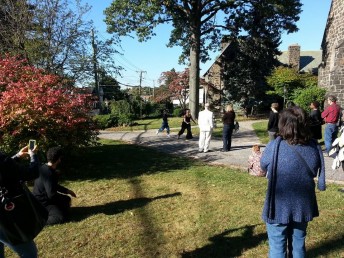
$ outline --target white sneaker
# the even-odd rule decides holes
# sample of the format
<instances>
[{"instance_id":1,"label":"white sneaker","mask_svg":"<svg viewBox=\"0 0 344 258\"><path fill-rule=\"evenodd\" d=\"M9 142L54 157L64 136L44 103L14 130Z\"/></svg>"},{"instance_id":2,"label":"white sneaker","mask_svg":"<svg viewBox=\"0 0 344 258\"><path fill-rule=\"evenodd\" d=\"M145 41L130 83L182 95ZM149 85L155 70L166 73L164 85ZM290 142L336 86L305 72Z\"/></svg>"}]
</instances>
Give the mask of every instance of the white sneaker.
<instances>
[{"instance_id":1,"label":"white sneaker","mask_svg":"<svg viewBox=\"0 0 344 258\"><path fill-rule=\"evenodd\" d=\"M158 135L159 134L159 130L157 130L156 135Z\"/></svg>"},{"instance_id":2,"label":"white sneaker","mask_svg":"<svg viewBox=\"0 0 344 258\"><path fill-rule=\"evenodd\" d=\"M167 137L170 138L170 134L167 134Z\"/></svg>"}]
</instances>

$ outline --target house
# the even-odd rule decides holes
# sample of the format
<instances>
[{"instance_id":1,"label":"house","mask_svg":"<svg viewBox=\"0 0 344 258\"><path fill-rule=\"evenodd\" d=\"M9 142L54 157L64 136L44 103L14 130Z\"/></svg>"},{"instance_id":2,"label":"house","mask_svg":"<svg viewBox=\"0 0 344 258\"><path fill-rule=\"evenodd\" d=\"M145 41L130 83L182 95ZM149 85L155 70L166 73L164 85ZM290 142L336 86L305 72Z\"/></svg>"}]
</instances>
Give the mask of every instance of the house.
<instances>
[{"instance_id":1,"label":"house","mask_svg":"<svg viewBox=\"0 0 344 258\"><path fill-rule=\"evenodd\" d=\"M315 51L301 51L301 47L297 44L294 44L289 46L287 51L282 51L281 56L280 54L277 58L278 60L281 64L282 65L290 67L294 67L296 69L301 73L310 73L316 75L318 74L318 68L321 62L322 58L322 52L321 50Z\"/></svg>"},{"instance_id":2,"label":"house","mask_svg":"<svg viewBox=\"0 0 344 258\"><path fill-rule=\"evenodd\" d=\"M210 103L216 103L221 106L222 102L222 93L224 89L223 70L224 64L232 55L234 51L234 47L232 43L224 40L221 43L221 52L214 62L204 74L203 77L208 84L212 85L212 88L206 88L204 92L206 101Z\"/></svg>"},{"instance_id":3,"label":"house","mask_svg":"<svg viewBox=\"0 0 344 258\"><path fill-rule=\"evenodd\" d=\"M319 67L318 84L321 87L326 88L328 94L333 94L338 98L338 102L343 108L344 104L344 6L342 0L332 0L332 1L327 21L321 46L323 52L322 57L322 61Z\"/></svg>"},{"instance_id":4,"label":"house","mask_svg":"<svg viewBox=\"0 0 344 258\"><path fill-rule=\"evenodd\" d=\"M321 62L322 56L322 51L301 51L301 47L297 44L289 46L287 51L283 51L277 58L281 65L296 68L299 72L303 72L310 73L317 75L318 73L318 67ZM224 86L223 74L225 73L224 69L223 69L225 62L230 62L232 58L235 54L235 45L230 42L221 42L221 52L209 69L205 72L203 76L206 82L210 83L219 91L215 92L209 90L207 98L209 98L211 102L218 101L222 104L221 97L223 92Z\"/></svg>"}]
</instances>

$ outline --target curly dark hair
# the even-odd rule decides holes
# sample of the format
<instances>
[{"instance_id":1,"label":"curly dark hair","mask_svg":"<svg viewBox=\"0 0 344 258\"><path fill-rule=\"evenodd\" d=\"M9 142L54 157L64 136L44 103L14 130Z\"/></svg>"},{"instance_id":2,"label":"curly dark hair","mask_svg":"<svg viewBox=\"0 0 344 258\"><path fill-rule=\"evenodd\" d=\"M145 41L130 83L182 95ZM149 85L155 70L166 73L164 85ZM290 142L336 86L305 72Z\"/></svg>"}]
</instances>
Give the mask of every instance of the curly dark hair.
<instances>
[{"instance_id":1,"label":"curly dark hair","mask_svg":"<svg viewBox=\"0 0 344 258\"><path fill-rule=\"evenodd\" d=\"M290 144L296 145L297 144L308 144L311 138L311 134L308 125L308 117L306 112L300 107L295 106L290 108L284 109L280 114L278 126L279 128L279 135Z\"/></svg>"},{"instance_id":2,"label":"curly dark hair","mask_svg":"<svg viewBox=\"0 0 344 258\"><path fill-rule=\"evenodd\" d=\"M53 163L54 163L59 160L58 159L62 157L63 152L61 147L55 146L57 147L52 147L48 149L46 156L47 156L47 161Z\"/></svg>"}]
</instances>

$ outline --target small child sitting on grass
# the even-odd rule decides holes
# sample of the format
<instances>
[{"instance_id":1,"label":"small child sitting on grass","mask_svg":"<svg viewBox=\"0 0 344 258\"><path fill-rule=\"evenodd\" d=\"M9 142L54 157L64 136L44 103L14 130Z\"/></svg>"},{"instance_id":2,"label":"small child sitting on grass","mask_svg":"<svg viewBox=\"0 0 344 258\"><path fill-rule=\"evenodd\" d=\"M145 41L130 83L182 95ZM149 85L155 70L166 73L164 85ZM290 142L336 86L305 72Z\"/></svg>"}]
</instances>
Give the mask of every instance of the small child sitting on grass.
<instances>
[{"instance_id":1,"label":"small child sitting on grass","mask_svg":"<svg viewBox=\"0 0 344 258\"><path fill-rule=\"evenodd\" d=\"M252 150L252 152L248 160L248 171L250 175L262 177L266 176L266 172L264 172L261 168L260 164L260 160L262 155L262 153L260 150L260 149L259 145L253 145Z\"/></svg>"}]
</instances>

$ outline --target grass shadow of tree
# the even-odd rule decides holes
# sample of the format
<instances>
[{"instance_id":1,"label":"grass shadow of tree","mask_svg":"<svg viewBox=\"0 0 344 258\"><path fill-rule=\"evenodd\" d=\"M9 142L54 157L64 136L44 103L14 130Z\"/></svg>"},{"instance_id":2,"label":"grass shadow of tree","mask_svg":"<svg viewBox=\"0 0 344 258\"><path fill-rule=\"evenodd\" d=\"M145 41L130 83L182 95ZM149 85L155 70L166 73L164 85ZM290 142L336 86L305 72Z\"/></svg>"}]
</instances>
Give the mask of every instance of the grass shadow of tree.
<instances>
[{"instance_id":1,"label":"grass shadow of tree","mask_svg":"<svg viewBox=\"0 0 344 258\"><path fill-rule=\"evenodd\" d=\"M172 198L173 197L179 196L181 195L180 191L175 193L162 195L151 198L145 198L147 197L140 198L136 198L128 200L121 200L115 201L100 205L84 207L71 207L71 217L70 221L76 222L85 219L90 216L102 213L108 215L113 215L124 212L130 210L142 207L153 201L160 199Z\"/></svg>"},{"instance_id":2,"label":"grass shadow of tree","mask_svg":"<svg viewBox=\"0 0 344 258\"><path fill-rule=\"evenodd\" d=\"M328 253L331 252L331 253L335 251L336 250L342 250L344 247L344 234L340 234L333 237L324 241L321 241L318 245L318 246L308 249L307 250L307 257L328 257ZM339 257L343 257L344 253L341 253L341 256L337 256Z\"/></svg>"},{"instance_id":3,"label":"grass shadow of tree","mask_svg":"<svg viewBox=\"0 0 344 258\"><path fill-rule=\"evenodd\" d=\"M253 232L254 228L258 225L249 225L234 229L230 229L223 232L208 239L213 243L197 249L193 251L184 253L182 255L183 258L192 258L190 257L204 258L213 257L211 258L233 257L237 257L241 256L243 251L257 246L263 241L267 240L267 234L265 233L254 235ZM241 236L227 237L228 234L238 230L244 230Z\"/></svg>"},{"instance_id":4,"label":"grass shadow of tree","mask_svg":"<svg viewBox=\"0 0 344 258\"><path fill-rule=\"evenodd\" d=\"M61 164L61 170L65 172L63 176L69 180L93 180L117 178L127 179L145 174L153 174L159 172L168 172L180 169L186 169L197 164L194 160L167 154L161 153L154 149L130 144L126 144L114 142L116 144L105 144L100 146L90 147L81 150L79 155L76 157L69 158Z\"/></svg>"}]
</instances>

